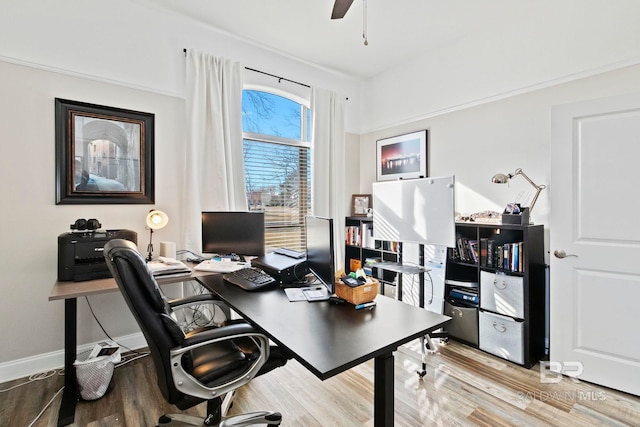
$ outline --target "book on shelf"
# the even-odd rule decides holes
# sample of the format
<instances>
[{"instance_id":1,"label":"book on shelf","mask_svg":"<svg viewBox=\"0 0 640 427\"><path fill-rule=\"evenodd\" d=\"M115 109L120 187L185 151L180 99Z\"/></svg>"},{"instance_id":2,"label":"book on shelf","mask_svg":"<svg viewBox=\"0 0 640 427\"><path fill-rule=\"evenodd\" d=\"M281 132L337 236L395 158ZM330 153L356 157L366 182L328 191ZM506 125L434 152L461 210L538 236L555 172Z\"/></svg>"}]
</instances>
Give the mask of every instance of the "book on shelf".
<instances>
[{"instance_id":1,"label":"book on shelf","mask_svg":"<svg viewBox=\"0 0 640 427\"><path fill-rule=\"evenodd\" d=\"M524 272L524 261L525 255L523 242L518 242L504 243L500 245L496 245L492 239L487 242L488 249L487 251L489 256L487 260L487 267L493 267L504 270L515 272ZM495 250L489 249L495 245Z\"/></svg>"},{"instance_id":2,"label":"book on shelf","mask_svg":"<svg viewBox=\"0 0 640 427\"><path fill-rule=\"evenodd\" d=\"M476 281L464 281L460 280L446 279L445 284L453 286L468 288L478 288L478 282Z\"/></svg>"},{"instance_id":3,"label":"book on shelf","mask_svg":"<svg viewBox=\"0 0 640 427\"><path fill-rule=\"evenodd\" d=\"M492 239L488 239L487 242L487 261L486 266L489 267L494 267L495 261L494 263L495 257L495 251L494 247L496 242Z\"/></svg>"},{"instance_id":4,"label":"book on shelf","mask_svg":"<svg viewBox=\"0 0 640 427\"><path fill-rule=\"evenodd\" d=\"M524 244L523 242L519 242L518 244L519 250L519 260L518 267L517 271L522 272L524 272L524 255L523 250Z\"/></svg>"},{"instance_id":5,"label":"book on shelf","mask_svg":"<svg viewBox=\"0 0 640 427\"><path fill-rule=\"evenodd\" d=\"M481 267L482 266L487 266L488 262L488 238L481 238L480 241L479 247L480 255L479 259Z\"/></svg>"},{"instance_id":6,"label":"book on shelf","mask_svg":"<svg viewBox=\"0 0 640 427\"><path fill-rule=\"evenodd\" d=\"M375 249L375 241L373 237L373 223L369 222L363 222L361 226L361 237L362 247L366 248Z\"/></svg>"},{"instance_id":7,"label":"book on shelf","mask_svg":"<svg viewBox=\"0 0 640 427\"><path fill-rule=\"evenodd\" d=\"M470 239L464 236L458 234L456 238L456 247L458 252L459 260L466 263L478 263L479 255L478 241L474 239Z\"/></svg>"},{"instance_id":8,"label":"book on shelf","mask_svg":"<svg viewBox=\"0 0 640 427\"><path fill-rule=\"evenodd\" d=\"M479 259L479 254L478 241L476 240L469 240L467 241L469 249L470 259L472 262L477 264Z\"/></svg>"},{"instance_id":9,"label":"book on shelf","mask_svg":"<svg viewBox=\"0 0 640 427\"><path fill-rule=\"evenodd\" d=\"M381 249L385 251L393 252L397 252L398 248L398 244L397 242L389 241L381 241Z\"/></svg>"},{"instance_id":10,"label":"book on shelf","mask_svg":"<svg viewBox=\"0 0 640 427\"><path fill-rule=\"evenodd\" d=\"M450 291L449 295L453 300L463 301L474 304L478 304L479 300L479 295L475 292L470 292L454 288Z\"/></svg>"},{"instance_id":11,"label":"book on shelf","mask_svg":"<svg viewBox=\"0 0 640 427\"><path fill-rule=\"evenodd\" d=\"M345 244L352 246L360 246L361 242L360 227L358 226L346 226L345 233Z\"/></svg>"}]
</instances>

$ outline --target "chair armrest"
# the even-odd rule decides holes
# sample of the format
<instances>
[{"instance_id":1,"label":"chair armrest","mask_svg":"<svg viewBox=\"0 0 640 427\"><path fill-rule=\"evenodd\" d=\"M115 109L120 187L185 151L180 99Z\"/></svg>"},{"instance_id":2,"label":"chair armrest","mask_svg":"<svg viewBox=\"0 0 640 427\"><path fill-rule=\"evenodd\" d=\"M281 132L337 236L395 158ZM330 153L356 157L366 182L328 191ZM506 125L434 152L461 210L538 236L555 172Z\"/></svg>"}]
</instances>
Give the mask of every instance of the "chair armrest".
<instances>
[{"instance_id":1,"label":"chair armrest","mask_svg":"<svg viewBox=\"0 0 640 427\"><path fill-rule=\"evenodd\" d=\"M179 308L182 306L186 306L207 303L218 305L221 307L228 307L225 303L216 296L212 294L200 294L171 300L168 303L172 309Z\"/></svg>"},{"instance_id":2,"label":"chair armrest","mask_svg":"<svg viewBox=\"0 0 640 427\"><path fill-rule=\"evenodd\" d=\"M216 327L209 329L201 330L191 333L187 333L183 343L182 348L191 350L199 344L204 343L205 345L223 339L231 339L249 335L256 335L265 336L257 330L251 325L247 323L239 323L221 327Z\"/></svg>"}]
</instances>

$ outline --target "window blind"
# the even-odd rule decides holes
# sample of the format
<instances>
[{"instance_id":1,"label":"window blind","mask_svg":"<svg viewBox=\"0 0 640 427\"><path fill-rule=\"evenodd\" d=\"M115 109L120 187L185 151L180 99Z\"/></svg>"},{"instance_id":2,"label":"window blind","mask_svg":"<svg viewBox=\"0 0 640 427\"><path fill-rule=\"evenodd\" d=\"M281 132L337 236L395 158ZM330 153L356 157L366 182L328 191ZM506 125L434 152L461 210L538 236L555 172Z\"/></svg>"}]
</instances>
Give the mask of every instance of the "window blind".
<instances>
[{"instance_id":1,"label":"window blind","mask_svg":"<svg viewBox=\"0 0 640 427\"><path fill-rule=\"evenodd\" d=\"M265 244L267 250L283 247L303 251L305 247L305 216L310 213L311 196L310 191L310 151L308 147L245 139L243 143L245 170L246 188L249 209L253 211L263 211L265 215Z\"/></svg>"}]
</instances>

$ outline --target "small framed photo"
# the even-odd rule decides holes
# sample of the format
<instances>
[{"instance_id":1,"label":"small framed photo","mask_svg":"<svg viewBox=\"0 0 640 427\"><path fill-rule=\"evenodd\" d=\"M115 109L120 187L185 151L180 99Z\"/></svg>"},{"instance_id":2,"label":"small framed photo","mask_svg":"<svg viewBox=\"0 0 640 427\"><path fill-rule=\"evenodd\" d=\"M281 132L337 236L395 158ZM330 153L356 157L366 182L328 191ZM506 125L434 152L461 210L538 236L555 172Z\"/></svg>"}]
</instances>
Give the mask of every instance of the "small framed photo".
<instances>
[{"instance_id":1,"label":"small framed photo","mask_svg":"<svg viewBox=\"0 0 640 427\"><path fill-rule=\"evenodd\" d=\"M356 194L352 195L351 216L367 216L369 210L372 206L372 198L371 194Z\"/></svg>"},{"instance_id":2,"label":"small framed photo","mask_svg":"<svg viewBox=\"0 0 640 427\"><path fill-rule=\"evenodd\" d=\"M423 130L407 134L379 140L377 142L377 181L427 177L428 175L428 130Z\"/></svg>"},{"instance_id":3,"label":"small framed photo","mask_svg":"<svg viewBox=\"0 0 640 427\"><path fill-rule=\"evenodd\" d=\"M56 187L56 204L154 204L154 114L55 98Z\"/></svg>"}]
</instances>

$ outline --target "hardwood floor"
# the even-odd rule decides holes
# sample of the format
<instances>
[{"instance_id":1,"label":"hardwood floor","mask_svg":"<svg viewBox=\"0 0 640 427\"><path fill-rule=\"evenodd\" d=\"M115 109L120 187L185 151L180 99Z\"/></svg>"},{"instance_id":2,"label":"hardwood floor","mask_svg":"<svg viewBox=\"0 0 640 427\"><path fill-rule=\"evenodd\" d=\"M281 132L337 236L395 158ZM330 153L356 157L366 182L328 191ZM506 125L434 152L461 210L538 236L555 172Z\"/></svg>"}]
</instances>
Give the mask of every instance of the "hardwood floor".
<instances>
[{"instance_id":1,"label":"hardwood floor","mask_svg":"<svg viewBox=\"0 0 640 427\"><path fill-rule=\"evenodd\" d=\"M541 384L538 364L529 370L453 341L440 347L439 354L429 354L427 360L427 376L421 381L416 373L421 365L418 341L396 351L395 364L395 426L404 426L640 426L640 398L584 382L575 382L566 378L556 384ZM278 410L283 414L283 426L373 426L373 361L323 382L316 378L297 362L291 361L286 366L256 379L239 391L232 409L233 413L262 409ZM157 388L151 359L146 357L116 369L113 389L102 398L92 402L79 402L74 426L119 427L154 426L159 416L166 412L176 412L175 408L165 403ZM63 384L63 377L56 375L0 394L0 426L27 426ZM34 426L55 426L61 396L57 396ZM17 380L0 385L2 391L25 380ZM201 404L188 412L199 413L204 410Z\"/></svg>"}]
</instances>

